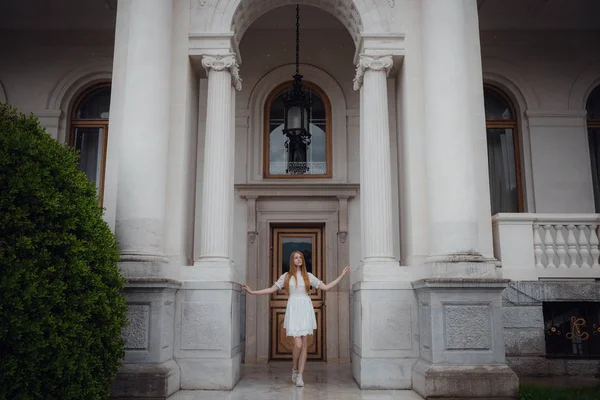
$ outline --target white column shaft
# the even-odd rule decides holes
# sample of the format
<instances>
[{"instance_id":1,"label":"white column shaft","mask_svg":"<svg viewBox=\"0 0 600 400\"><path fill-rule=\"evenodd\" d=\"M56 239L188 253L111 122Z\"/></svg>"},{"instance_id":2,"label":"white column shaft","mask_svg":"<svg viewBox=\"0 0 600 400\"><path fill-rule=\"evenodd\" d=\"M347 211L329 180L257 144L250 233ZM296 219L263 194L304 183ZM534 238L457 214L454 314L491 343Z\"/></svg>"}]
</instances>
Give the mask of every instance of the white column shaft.
<instances>
[{"instance_id":1,"label":"white column shaft","mask_svg":"<svg viewBox=\"0 0 600 400\"><path fill-rule=\"evenodd\" d=\"M389 122L387 88L387 74L393 62L390 56L378 58L361 56L358 68L357 83L362 84L360 96L360 196L363 255L363 261L393 261L393 234L391 180Z\"/></svg>"},{"instance_id":2,"label":"white column shaft","mask_svg":"<svg viewBox=\"0 0 600 400\"><path fill-rule=\"evenodd\" d=\"M475 160L473 152L473 140L476 135L482 135L486 132L474 132L476 126L472 121L474 84L481 88L482 82L469 74L476 63L481 70L480 49L468 46L467 35L478 32L472 25L478 25L476 0L423 0L422 8L425 120L430 226L430 255L434 257L460 253L478 253L478 232L477 197L475 175Z\"/></svg>"},{"instance_id":3,"label":"white column shaft","mask_svg":"<svg viewBox=\"0 0 600 400\"><path fill-rule=\"evenodd\" d=\"M204 154L202 202L200 236L200 252L199 261L205 265L217 263L230 264L232 247L233 229L234 180L235 128L235 89L239 90L241 86L234 54L230 54L222 56L205 56L202 62L208 73L208 91L206 128Z\"/></svg>"},{"instance_id":4,"label":"white column shaft","mask_svg":"<svg viewBox=\"0 0 600 400\"><path fill-rule=\"evenodd\" d=\"M172 0L132 0L130 4L130 17L123 99L122 119L119 131L109 133L120 137L116 223L116 232L121 248L122 255L128 256L161 256L163 252L163 235L165 212L165 201L168 137L169 131L171 43L172 21Z\"/></svg>"},{"instance_id":5,"label":"white column shaft","mask_svg":"<svg viewBox=\"0 0 600 400\"><path fill-rule=\"evenodd\" d=\"M205 152L203 174L201 238L200 258L229 258L229 243L231 239L231 232L232 218L230 205L233 201L233 172L232 167L233 151L233 131L231 121L231 76L228 70L210 70L208 82L207 120L205 142Z\"/></svg>"}]
</instances>

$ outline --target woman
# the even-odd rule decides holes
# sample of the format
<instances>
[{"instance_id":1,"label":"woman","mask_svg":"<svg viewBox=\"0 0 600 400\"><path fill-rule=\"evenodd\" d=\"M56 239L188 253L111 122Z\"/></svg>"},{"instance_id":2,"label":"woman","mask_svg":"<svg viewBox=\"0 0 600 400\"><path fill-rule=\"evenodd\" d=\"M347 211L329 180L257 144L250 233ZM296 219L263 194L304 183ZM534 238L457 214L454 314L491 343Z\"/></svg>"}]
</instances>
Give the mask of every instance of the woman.
<instances>
[{"instance_id":1,"label":"woman","mask_svg":"<svg viewBox=\"0 0 600 400\"><path fill-rule=\"evenodd\" d=\"M246 284L242 285L243 289L253 295L271 294L285 288L290 295L288 301L284 321L284 327L286 331L286 336L294 336L292 381L299 387L305 386L302 377L307 357L307 335L312 335L317 326L314 310L309 294L310 286L326 291L336 286L349 271L350 267L346 266L341 275L330 284L325 284L312 274L307 272L304 256L299 250L291 253L289 272L284 273L272 287L256 291L251 290Z\"/></svg>"}]
</instances>

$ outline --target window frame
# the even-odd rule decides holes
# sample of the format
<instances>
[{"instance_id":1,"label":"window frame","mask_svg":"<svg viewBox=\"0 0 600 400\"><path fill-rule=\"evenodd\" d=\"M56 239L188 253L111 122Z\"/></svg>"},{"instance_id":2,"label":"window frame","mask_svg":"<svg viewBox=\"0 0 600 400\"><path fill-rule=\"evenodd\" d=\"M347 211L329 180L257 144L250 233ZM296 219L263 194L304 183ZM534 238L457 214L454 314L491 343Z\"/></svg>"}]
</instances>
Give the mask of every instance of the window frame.
<instances>
[{"instance_id":1,"label":"window frame","mask_svg":"<svg viewBox=\"0 0 600 400\"><path fill-rule=\"evenodd\" d=\"M600 212L600 185L599 178L600 172L594 166L595 156L592 152L592 140L600 140L600 134L591 135L591 130L600 130L600 119L591 119L589 116L588 107L588 103L591 97L594 95L600 96L600 85L593 88L589 93L585 102L586 120L586 130L588 138L588 149L590 156L590 164L592 179L592 187L594 199L595 212ZM591 139L593 135L595 139Z\"/></svg>"},{"instance_id":2,"label":"window frame","mask_svg":"<svg viewBox=\"0 0 600 400\"><path fill-rule=\"evenodd\" d=\"M283 83L274 88L268 96L264 106L263 127L263 179L323 179L332 178L332 110L330 100L323 90L315 84L309 81L303 81L304 86L315 92L322 100L325 106L326 120L326 174L313 175L309 174L288 175L284 174L275 175L269 173L270 155L270 109L273 101L284 89L292 87L293 81L291 80Z\"/></svg>"},{"instance_id":3,"label":"window frame","mask_svg":"<svg viewBox=\"0 0 600 400\"><path fill-rule=\"evenodd\" d=\"M487 129L513 129L513 147L515 163L515 170L517 185L517 194L518 212L520 213L524 212L524 200L523 183L521 163L520 142L519 122L517 116L516 109L510 97L502 90L494 85L484 84L484 100L485 98L485 90L488 90L499 96L507 103L512 115L512 119L488 119L484 111L484 115L486 127L486 145L487 143Z\"/></svg>"},{"instance_id":4,"label":"window frame","mask_svg":"<svg viewBox=\"0 0 600 400\"><path fill-rule=\"evenodd\" d=\"M68 145L74 149L75 145L75 133L77 128L102 128L104 133L102 144L103 148L101 158L100 175L98 187L98 196L99 206L103 207L103 201L105 182L105 177L107 150L109 118L98 118L92 119L76 118L77 111L83 100L93 91L106 87L111 88L112 84L109 82L106 82L88 87L79 94L71 107Z\"/></svg>"}]
</instances>

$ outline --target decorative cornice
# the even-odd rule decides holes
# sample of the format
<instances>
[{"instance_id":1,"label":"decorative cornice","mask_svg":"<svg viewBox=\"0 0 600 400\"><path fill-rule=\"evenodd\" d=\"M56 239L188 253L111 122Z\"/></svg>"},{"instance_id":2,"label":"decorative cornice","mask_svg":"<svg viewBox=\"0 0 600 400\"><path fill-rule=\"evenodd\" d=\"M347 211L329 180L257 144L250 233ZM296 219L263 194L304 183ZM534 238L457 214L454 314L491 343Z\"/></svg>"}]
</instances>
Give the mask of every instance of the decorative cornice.
<instances>
[{"instance_id":1,"label":"decorative cornice","mask_svg":"<svg viewBox=\"0 0 600 400\"><path fill-rule=\"evenodd\" d=\"M337 197L352 198L356 196L359 191L359 184L329 184L325 185L319 184L276 184L260 183L258 184L236 184L235 188L239 196L245 198L276 197L296 196L311 197Z\"/></svg>"},{"instance_id":2,"label":"decorative cornice","mask_svg":"<svg viewBox=\"0 0 600 400\"><path fill-rule=\"evenodd\" d=\"M385 71L386 75L388 74L393 65L392 55L381 56L377 55L370 55L360 54L358 63L356 69L356 75L354 79L354 90L357 91L361 88L365 71L369 69L375 71Z\"/></svg>"},{"instance_id":3,"label":"decorative cornice","mask_svg":"<svg viewBox=\"0 0 600 400\"><path fill-rule=\"evenodd\" d=\"M217 71L230 70L232 85L237 91L241 91L242 87L242 81L239 74L239 68L235 54L231 53L223 55L219 54L215 55L204 55L202 58L202 64L208 75L211 70Z\"/></svg>"}]
</instances>

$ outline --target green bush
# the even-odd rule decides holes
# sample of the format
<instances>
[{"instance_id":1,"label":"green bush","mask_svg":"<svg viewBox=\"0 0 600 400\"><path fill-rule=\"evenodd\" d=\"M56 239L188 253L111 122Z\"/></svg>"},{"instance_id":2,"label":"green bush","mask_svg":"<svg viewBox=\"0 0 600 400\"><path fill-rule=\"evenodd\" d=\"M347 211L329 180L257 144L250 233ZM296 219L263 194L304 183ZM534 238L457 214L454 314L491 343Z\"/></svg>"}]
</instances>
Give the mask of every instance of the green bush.
<instances>
[{"instance_id":1,"label":"green bush","mask_svg":"<svg viewBox=\"0 0 600 400\"><path fill-rule=\"evenodd\" d=\"M51 138L33 117L27 117L5 104L0 104L0 399L100 399L108 397L109 382L116 373L124 356L124 344L121 334L126 322L126 305L121 290L125 282L117 268L119 254L115 238L102 218L95 187L77 167L77 154Z\"/></svg>"},{"instance_id":2,"label":"green bush","mask_svg":"<svg viewBox=\"0 0 600 400\"><path fill-rule=\"evenodd\" d=\"M528 384L524 384L519 387L518 400L596 400L600 399L600 387L578 388L554 388Z\"/></svg>"}]
</instances>

